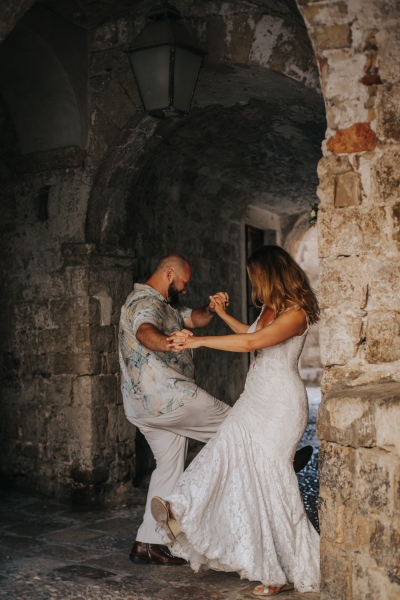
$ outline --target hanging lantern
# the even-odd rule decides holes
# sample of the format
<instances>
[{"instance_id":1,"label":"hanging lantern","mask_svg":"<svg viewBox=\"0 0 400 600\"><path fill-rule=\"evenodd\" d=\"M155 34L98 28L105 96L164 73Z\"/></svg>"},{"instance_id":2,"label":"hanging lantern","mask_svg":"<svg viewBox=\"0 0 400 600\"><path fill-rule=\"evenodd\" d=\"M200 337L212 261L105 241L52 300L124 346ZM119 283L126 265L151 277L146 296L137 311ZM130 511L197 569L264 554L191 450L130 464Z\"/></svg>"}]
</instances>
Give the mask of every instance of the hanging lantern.
<instances>
[{"instance_id":1,"label":"hanging lantern","mask_svg":"<svg viewBox=\"0 0 400 600\"><path fill-rule=\"evenodd\" d=\"M174 7L168 4L164 4L149 15L150 21L134 41L132 48L127 51L137 83L144 108L147 113L160 118L183 115L188 115L204 53L197 45L192 35L179 23L180 15Z\"/></svg>"}]
</instances>

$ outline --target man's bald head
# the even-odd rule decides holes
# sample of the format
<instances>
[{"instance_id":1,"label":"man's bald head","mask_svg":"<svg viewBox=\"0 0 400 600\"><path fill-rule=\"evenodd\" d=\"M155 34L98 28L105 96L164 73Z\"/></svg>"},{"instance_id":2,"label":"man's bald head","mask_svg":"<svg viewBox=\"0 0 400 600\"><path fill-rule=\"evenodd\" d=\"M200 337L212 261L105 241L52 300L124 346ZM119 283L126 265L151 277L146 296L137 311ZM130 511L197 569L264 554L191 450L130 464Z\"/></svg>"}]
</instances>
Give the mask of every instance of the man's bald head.
<instances>
[{"instance_id":1,"label":"man's bald head","mask_svg":"<svg viewBox=\"0 0 400 600\"><path fill-rule=\"evenodd\" d=\"M179 300L179 294L186 294L186 286L190 281L192 273L190 264L184 257L176 253L172 253L162 258L159 262L153 274L148 281L147 284L152 286L162 294L170 304L177 304Z\"/></svg>"},{"instance_id":2,"label":"man's bald head","mask_svg":"<svg viewBox=\"0 0 400 600\"><path fill-rule=\"evenodd\" d=\"M191 270L190 263L182 256L176 253L173 253L162 258L156 266L155 273L160 272L164 272L170 268L178 272L182 272L187 270L187 269Z\"/></svg>"}]
</instances>

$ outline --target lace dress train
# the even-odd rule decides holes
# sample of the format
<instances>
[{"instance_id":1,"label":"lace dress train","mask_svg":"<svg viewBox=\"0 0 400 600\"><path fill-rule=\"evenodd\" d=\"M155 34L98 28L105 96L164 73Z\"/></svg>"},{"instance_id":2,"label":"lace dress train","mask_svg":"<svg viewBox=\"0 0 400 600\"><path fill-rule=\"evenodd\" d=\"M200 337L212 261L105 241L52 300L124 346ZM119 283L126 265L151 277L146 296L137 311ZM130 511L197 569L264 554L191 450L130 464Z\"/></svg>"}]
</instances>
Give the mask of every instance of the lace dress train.
<instances>
[{"instance_id":1,"label":"lace dress train","mask_svg":"<svg viewBox=\"0 0 400 600\"><path fill-rule=\"evenodd\" d=\"M172 494L167 498L178 521L182 532L173 543L166 541L173 554L185 558L196 572L203 568L238 572L241 577L268 585L283 585L290 582L300 592L319 591L319 537L306 515L292 463L297 446L304 432L308 418L308 404L306 392L298 371L298 360L306 338L305 334L290 339L276 346L257 351L252 357L244 391L216 434L197 456L180 478ZM256 323L248 331L254 331Z\"/></svg>"}]
</instances>

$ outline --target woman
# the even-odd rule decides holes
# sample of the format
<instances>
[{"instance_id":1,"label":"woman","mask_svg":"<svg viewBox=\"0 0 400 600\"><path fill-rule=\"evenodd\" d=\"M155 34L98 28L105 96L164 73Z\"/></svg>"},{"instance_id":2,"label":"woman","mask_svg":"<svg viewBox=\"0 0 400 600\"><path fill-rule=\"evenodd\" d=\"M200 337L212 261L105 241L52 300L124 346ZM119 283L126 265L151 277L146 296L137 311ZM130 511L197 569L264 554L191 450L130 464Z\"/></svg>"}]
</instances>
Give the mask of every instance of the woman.
<instances>
[{"instance_id":1,"label":"woman","mask_svg":"<svg viewBox=\"0 0 400 600\"><path fill-rule=\"evenodd\" d=\"M171 552L188 560L196 572L203 566L224 571L237 571L243 577L263 583L252 591L256 596L271 596L293 588L303 592L319 590L319 537L306 516L292 464L296 448L305 430L308 419L308 403L305 388L298 371L298 362L309 326L318 320L319 312L317 300L303 271L285 250L276 246L263 246L248 259L247 269L252 286L252 301L263 310L250 328L226 313L225 306L218 297L214 297L217 313L237 335L195 337L188 332L174 332L169 339L172 350L205 347L234 352L251 352L251 361L244 391L216 434L197 456L180 478L172 494L166 499L152 498L152 515L169 538Z\"/></svg>"}]
</instances>

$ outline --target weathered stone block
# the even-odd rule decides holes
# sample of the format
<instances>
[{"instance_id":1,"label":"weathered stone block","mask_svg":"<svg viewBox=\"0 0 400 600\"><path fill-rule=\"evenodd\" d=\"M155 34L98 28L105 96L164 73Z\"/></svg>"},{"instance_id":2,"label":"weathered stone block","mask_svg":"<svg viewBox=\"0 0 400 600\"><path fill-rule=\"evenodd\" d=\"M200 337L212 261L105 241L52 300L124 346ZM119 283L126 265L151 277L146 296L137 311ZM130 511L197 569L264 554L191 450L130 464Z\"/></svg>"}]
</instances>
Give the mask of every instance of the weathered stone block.
<instances>
[{"instance_id":1,"label":"weathered stone block","mask_svg":"<svg viewBox=\"0 0 400 600\"><path fill-rule=\"evenodd\" d=\"M386 257L381 260L371 260L367 261L369 284L368 306L369 310L379 309L383 310L388 309L396 310L399 306L400 290L400 261L396 260L390 260Z\"/></svg>"},{"instance_id":2,"label":"weathered stone block","mask_svg":"<svg viewBox=\"0 0 400 600\"><path fill-rule=\"evenodd\" d=\"M116 398L117 388L118 383L114 375L102 375L93 378L92 383L92 401L94 406L106 406L110 404L115 406L116 402Z\"/></svg>"},{"instance_id":3,"label":"weathered stone block","mask_svg":"<svg viewBox=\"0 0 400 600\"><path fill-rule=\"evenodd\" d=\"M338 544L343 544L345 537L345 505L339 501L335 501L325 490L324 495L320 495L318 505L318 509L321 534L325 539L326 541Z\"/></svg>"},{"instance_id":4,"label":"weathered stone block","mask_svg":"<svg viewBox=\"0 0 400 600\"><path fill-rule=\"evenodd\" d=\"M375 408L374 403L376 390L372 390L368 396L363 387L360 391L357 387L343 391L333 391L325 396L319 411L318 418L317 433L322 439L334 441L340 444L356 447L375 446L376 442L375 413Z\"/></svg>"},{"instance_id":5,"label":"weathered stone block","mask_svg":"<svg viewBox=\"0 0 400 600\"><path fill-rule=\"evenodd\" d=\"M400 514L400 464L397 469L396 469L394 481L394 504L397 514Z\"/></svg>"},{"instance_id":6,"label":"weathered stone block","mask_svg":"<svg viewBox=\"0 0 400 600\"><path fill-rule=\"evenodd\" d=\"M319 247L320 257L334 257L372 252L385 254L392 243L392 226L384 207L349 207L345 209L330 208L322 206L318 215L319 237Z\"/></svg>"},{"instance_id":7,"label":"weathered stone block","mask_svg":"<svg viewBox=\"0 0 400 600\"><path fill-rule=\"evenodd\" d=\"M381 428L380 439L391 440L391 430L386 428L387 416L392 411L397 414L400 401L400 387L398 383L381 383L337 389L333 389L324 396L318 413L317 428L318 436L322 439L353 447L372 447L377 445L377 430Z\"/></svg>"},{"instance_id":8,"label":"weathered stone block","mask_svg":"<svg viewBox=\"0 0 400 600\"><path fill-rule=\"evenodd\" d=\"M377 135L382 140L400 142L400 121L399 117L400 111L400 85L381 85L377 92L376 108L377 116Z\"/></svg>"},{"instance_id":9,"label":"weathered stone block","mask_svg":"<svg viewBox=\"0 0 400 600\"><path fill-rule=\"evenodd\" d=\"M351 564L347 552L344 547L335 543L329 541L322 537L321 542L321 600L349 600L351 597Z\"/></svg>"},{"instance_id":10,"label":"weathered stone block","mask_svg":"<svg viewBox=\"0 0 400 600\"><path fill-rule=\"evenodd\" d=\"M240 14L233 18L231 25L230 36L230 50L232 62L240 64L248 64L249 56L251 50L254 38L254 31L255 25L253 19L250 19L248 15L244 14Z\"/></svg>"},{"instance_id":11,"label":"weathered stone block","mask_svg":"<svg viewBox=\"0 0 400 600\"><path fill-rule=\"evenodd\" d=\"M228 52L227 43L227 24L225 19L220 15L213 15L213 17L203 20L199 25L203 32L203 33L199 41L203 50L207 53L204 60L205 65L222 63L226 60Z\"/></svg>"},{"instance_id":12,"label":"weathered stone block","mask_svg":"<svg viewBox=\"0 0 400 600\"><path fill-rule=\"evenodd\" d=\"M51 352L72 350L74 345L74 331L72 327L64 326L48 329L41 329L37 331L38 343L38 348L43 352L49 353Z\"/></svg>"},{"instance_id":13,"label":"weathered stone block","mask_svg":"<svg viewBox=\"0 0 400 600\"><path fill-rule=\"evenodd\" d=\"M385 28L378 32L376 35L378 41L379 51L379 70L382 80L388 83L396 84L399 80L399 63L398 58L400 55L400 34L397 22L393 20L392 24L386 24Z\"/></svg>"},{"instance_id":14,"label":"weathered stone block","mask_svg":"<svg viewBox=\"0 0 400 600\"><path fill-rule=\"evenodd\" d=\"M400 203L399 203L394 206L391 209L389 213L389 217L392 223L393 227L393 239L397 242L397 247L400 251Z\"/></svg>"},{"instance_id":15,"label":"weathered stone block","mask_svg":"<svg viewBox=\"0 0 400 600\"><path fill-rule=\"evenodd\" d=\"M370 541L370 556L374 559L376 563L387 575L391 583L395 584L399 586L398 590L400 593L400 516L395 516L394 519L389 521L381 520L375 522L375 526L371 534Z\"/></svg>"},{"instance_id":16,"label":"weathered stone block","mask_svg":"<svg viewBox=\"0 0 400 600\"><path fill-rule=\"evenodd\" d=\"M142 110L142 104L138 88L135 79L132 75L132 70L129 63L129 60L126 56L126 67L122 70L117 73L118 80L120 84L127 94L133 103L137 110Z\"/></svg>"},{"instance_id":17,"label":"weathered stone block","mask_svg":"<svg viewBox=\"0 0 400 600\"><path fill-rule=\"evenodd\" d=\"M351 448L334 443L328 442L324 440L320 446L319 462L321 493L321 497L328 499L339 504L343 504L349 501L352 495L355 466L355 450ZM324 416L318 418L318 430L324 421ZM337 411L344 410L342 405Z\"/></svg>"},{"instance_id":18,"label":"weathered stone block","mask_svg":"<svg viewBox=\"0 0 400 600\"><path fill-rule=\"evenodd\" d=\"M357 257L344 257L336 260L322 260L320 266L319 299L321 308L332 306L339 306L343 309L352 308L361 309L365 307L367 299L367 275L364 262Z\"/></svg>"},{"instance_id":19,"label":"weathered stone block","mask_svg":"<svg viewBox=\"0 0 400 600\"><path fill-rule=\"evenodd\" d=\"M389 576L385 569L377 567L373 559L365 553L357 552L353 556L352 595L349 597L353 600L365 600L370 598L374 600L398 600L399 596L399 585L391 581Z\"/></svg>"},{"instance_id":20,"label":"weathered stone block","mask_svg":"<svg viewBox=\"0 0 400 600\"><path fill-rule=\"evenodd\" d=\"M335 177L327 177L321 181L317 188L317 195L321 203L328 206L334 204L335 194Z\"/></svg>"},{"instance_id":21,"label":"weathered stone block","mask_svg":"<svg viewBox=\"0 0 400 600\"><path fill-rule=\"evenodd\" d=\"M109 440L107 436L108 430L108 407L97 405L95 410L92 413L91 419L93 440L93 448L94 456L97 457L105 454Z\"/></svg>"},{"instance_id":22,"label":"weathered stone block","mask_svg":"<svg viewBox=\"0 0 400 600\"><path fill-rule=\"evenodd\" d=\"M90 407L92 403L92 397L93 377L88 375L85 376L77 377L73 380L72 387L72 394L73 404L75 407L84 406Z\"/></svg>"},{"instance_id":23,"label":"weathered stone block","mask_svg":"<svg viewBox=\"0 0 400 600\"><path fill-rule=\"evenodd\" d=\"M367 322L366 341L366 357L369 362L374 363L395 361L400 359L400 312L396 311L389 311L374 311L369 313Z\"/></svg>"},{"instance_id":24,"label":"weathered stone block","mask_svg":"<svg viewBox=\"0 0 400 600\"><path fill-rule=\"evenodd\" d=\"M45 378L41 378L38 383L38 396L45 407L61 406L63 405L72 403L72 377L65 375L57 375L59 376L52 375L52 377L47 379Z\"/></svg>"},{"instance_id":25,"label":"weathered stone block","mask_svg":"<svg viewBox=\"0 0 400 600\"><path fill-rule=\"evenodd\" d=\"M24 155L10 158L6 160L12 168L15 173L21 174L72 168L82 167L85 156L85 150L74 146L72 147L60 148L35 152Z\"/></svg>"},{"instance_id":26,"label":"weathered stone block","mask_svg":"<svg viewBox=\"0 0 400 600\"><path fill-rule=\"evenodd\" d=\"M387 382L400 383L400 361L376 364L373 368L363 359L363 354L362 349L366 347L364 343L360 348L360 360L357 358L344 366L338 365L329 366L325 368L321 383L321 388L324 394L328 393L337 387L339 381L341 387L348 386L352 387L356 386L377 384L382 385Z\"/></svg>"},{"instance_id":27,"label":"weathered stone block","mask_svg":"<svg viewBox=\"0 0 400 600\"><path fill-rule=\"evenodd\" d=\"M345 173L349 171L352 171L352 167L347 156L333 155L329 155L320 159L317 168L318 175L321 181L326 178L333 177L341 173Z\"/></svg>"},{"instance_id":28,"label":"weathered stone block","mask_svg":"<svg viewBox=\"0 0 400 600\"><path fill-rule=\"evenodd\" d=\"M351 30L348 24L342 24L340 25L331 25L316 29L310 31L310 34L313 39L315 44L319 50L342 48L350 47L351 43Z\"/></svg>"},{"instance_id":29,"label":"weathered stone block","mask_svg":"<svg viewBox=\"0 0 400 600\"><path fill-rule=\"evenodd\" d=\"M91 53L90 58L90 72L92 77L101 75L109 77L112 71L116 72L123 65L126 58L120 48L118 47Z\"/></svg>"},{"instance_id":30,"label":"weathered stone block","mask_svg":"<svg viewBox=\"0 0 400 600\"><path fill-rule=\"evenodd\" d=\"M327 366L333 364L344 364L356 355L361 336L362 326L362 318L352 314L332 312L325 309L322 313L321 321L320 340L321 358L323 365Z\"/></svg>"},{"instance_id":31,"label":"weathered stone block","mask_svg":"<svg viewBox=\"0 0 400 600\"><path fill-rule=\"evenodd\" d=\"M368 122L357 123L346 129L339 129L327 142L327 149L334 154L350 153L354 153L373 150L376 146L376 134L371 128Z\"/></svg>"},{"instance_id":32,"label":"weathered stone block","mask_svg":"<svg viewBox=\"0 0 400 600\"><path fill-rule=\"evenodd\" d=\"M114 374L118 374L120 369L119 364L119 360L118 353L116 352L111 352L106 355L107 364L107 373Z\"/></svg>"},{"instance_id":33,"label":"weathered stone block","mask_svg":"<svg viewBox=\"0 0 400 600\"><path fill-rule=\"evenodd\" d=\"M89 286L88 281L89 268L82 266L66 266L64 273L66 290L68 296L82 297L86 297L90 295L88 291Z\"/></svg>"},{"instance_id":34,"label":"weathered stone block","mask_svg":"<svg viewBox=\"0 0 400 600\"><path fill-rule=\"evenodd\" d=\"M345 530L344 539L344 543L346 550L351 552L350 556L353 552L359 552L365 550L368 552L371 535L374 525L373 519L365 519L363 516L355 514L352 503L348 506L346 505L344 513L344 526Z\"/></svg>"},{"instance_id":35,"label":"weathered stone block","mask_svg":"<svg viewBox=\"0 0 400 600\"><path fill-rule=\"evenodd\" d=\"M101 373L101 354L93 352L84 354L64 353L48 354L48 361L50 372L56 375L64 374L75 375L93 375Z\"/></svg>"},{"instance_id":36,"label":"weathered stone block","mask_svg":"<svg viewBox=\"0 0 400 600\"><path fill-rule=\"evenodd\" d=\"M334 204L337 207L345 207L358 205L361 201L361 195L360 176L354 172L349 172L337 176L336 181L335 199Z\"/></svg>"},{"instance_id":37,"label":"weathered stone block","mask_svg":"<svg viewBox=\"0 0 400 600\"><path fill-rule=\"evenodd\" d=\"M399 392L399 396L394 398L391 402L386 403L377 407L376 419L377 437L377 446L394 453L400 456L400 438L399 434L400 428L400 389Z\"/></svg>"},{"instance_id":38,"label":"weathered stone block","mask_svg":"<svg viewBox=\"0 0 400 600\"><path fill-rule=\"evenodd\" d=\"M396 147L394 148L386 149L384 153L376 160L374 165L372 168L371 178L375 196L377 201L382 201L382 199L388 201L398 201L400 198L400 151Z\"/></svg>"},{"instance_id":39,"label":"weathered stone block","mask_svg":"<svg viewBox=\"0 0 400 600\"><path fill-rule=\"evenodd\" d=\"M79 297L73 298L69 297L50 301L50 313L52 321L59 326L63 325L82 324L86 325L99 323L100 314L98 301L96 299L87 297Z\"/></svg>"},{"instance_id":40,"label":"weathered stone block","mask_svg":"<svg viewBox=\"0 0 400 600\"><path fill-rule=\"evenodd\" d=\"M82 325L77 328L75 342L76 340L76 347L78 351L87 352L111 352L116 350L116 344L114 326L104 326L94 325L90 326L86 325Z\"/></svg>"},{"instance_id":41,"label":"weathered stone block","mask_svg":"<svg viewBox=\"0 0 400 600\"><path fill-rule=\"evenodd\" d=\"M347 18L347 6L345 0L340 0L338 1L323 5L315 3L305 4L302 9L302 13L310 23L312 26L321 25L325 25L330 20L336 23L340 22L342 20Z\"/></svg>"},{"instance_id":42,"label":"weathered stone block","mask_svg":"<svg viewBox=\"0 0 400 600\"><path fill-rule=\"evenodd\" d=\"M354 508L356 513L367 518L371 518L371 514L384 515L389 518L392 518L394 513L395 479L396 470L398 466L398 457L381 449L373 448L368 449L360 448L356 452L356 468L354 492L355 499Z\"/></svg>"}]
</instances>

